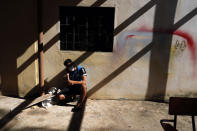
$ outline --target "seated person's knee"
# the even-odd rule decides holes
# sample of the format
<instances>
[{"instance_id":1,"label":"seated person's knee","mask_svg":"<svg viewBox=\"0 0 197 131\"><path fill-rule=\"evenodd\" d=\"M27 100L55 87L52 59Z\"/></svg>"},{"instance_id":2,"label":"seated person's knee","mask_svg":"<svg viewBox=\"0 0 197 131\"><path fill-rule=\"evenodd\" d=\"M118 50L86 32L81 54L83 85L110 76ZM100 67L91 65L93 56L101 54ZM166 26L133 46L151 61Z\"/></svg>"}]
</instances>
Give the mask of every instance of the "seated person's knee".
<instances>
[{"instance_id":1,"label":"seated person's knee","mask_svg":"<svg viewBox=\"0 0 197 131\"><path fill-rule=\"evenodd\" d=\"M64 100L65 98L66 97L62 94L59 95L59 100Z\"/></svg>"}]
</instances>

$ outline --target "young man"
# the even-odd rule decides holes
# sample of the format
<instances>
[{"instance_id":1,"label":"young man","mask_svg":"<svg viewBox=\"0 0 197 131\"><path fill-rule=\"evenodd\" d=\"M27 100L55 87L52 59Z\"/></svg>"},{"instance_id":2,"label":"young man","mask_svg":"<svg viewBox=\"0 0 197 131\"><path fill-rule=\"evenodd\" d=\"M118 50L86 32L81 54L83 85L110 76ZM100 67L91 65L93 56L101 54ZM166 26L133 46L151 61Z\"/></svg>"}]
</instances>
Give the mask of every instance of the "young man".
<instances>
[{"instance_id":1,"label":"young man","mask_svg":"<svg viewBox=\"0 0 197 131\"><path fill-rule=\"evenodd\" d=\"M72 62L72 60L70 59L66 59L64 62L64 66L65 66L67 70L68 68L68 67Z\"/></svg>"},{"instance_id":2,"label":"young man","mask_svg":"<svg viewBox=\"0 0 197 131\"><path fill-rule=\"evenodd\" d=\"M66 65L67 69L66 79L67 81L68 87L63 89L60 93L58 97L59 97L59 100L64 100L69 95L73 95L80 94L80 99L75 107L76 108L81 108L82 105L84 101L86 96L87 88L86 84L87 76L87 75L85 70L86 69L81 66L78 66L73 62Z\"/></svg>"}]
</instances>

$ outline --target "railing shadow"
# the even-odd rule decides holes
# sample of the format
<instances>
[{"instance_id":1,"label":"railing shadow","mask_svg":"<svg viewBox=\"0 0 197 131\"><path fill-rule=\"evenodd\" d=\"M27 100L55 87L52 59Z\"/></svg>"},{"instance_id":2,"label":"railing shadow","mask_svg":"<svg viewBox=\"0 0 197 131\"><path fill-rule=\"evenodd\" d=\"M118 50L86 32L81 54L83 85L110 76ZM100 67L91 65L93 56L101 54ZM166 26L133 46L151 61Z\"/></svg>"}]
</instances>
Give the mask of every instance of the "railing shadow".
<instances>
[{"instance_id":1,"label":"railing shadow","mask_svg":"<svg viewBox=\"0 0 197 131\"><path fill-rule=\"evenodd\" d=\"M5 126L16 116L30 104L31 104L31 102L36 98L31 98L33 99L25 99L25 101L23 102L11 111L6 115L0 119L0 130Z\"/></svg>"},{"instance_id":2,"label":"railing shadow","mask_svg":"<svg viewBox=\"0 0 197 131\"><path fill-rule=\"evenodd\" d=\"M138 19L136 18L138 18L145 13L156 4L156 0L152 0L150 1L136 12L128 18L117 27L116 28L114 31L114 36L115 36L125 29L127 27L136 20Z\"/></svg>"},{"instance_id":3,"label":"railing shadow","mask_svg":"<svg viewBox=\"0 0 197 131\"><path fill-rule=\"evenodd\" d=\"M87 94L88 98L89 97L101 88L112 80L116 77L122 72L129 67L143 56L149 51L150 51L152 47L152 43L151 43L145 47L135 55L126 62L123 64L109 75L106 77L96 85L89 90Z\"/></svg>"},{"instance_id":4,"label":"railing shadow","mask_svg":"<svg viewBox=\"0 0 197 131\"><path fill-rule=\"evenodd\" d=\"M90 6L94 7L98 7L102 5L103 3L107 1L108 0L98 0Z\"/></svg>"}]
</instances>

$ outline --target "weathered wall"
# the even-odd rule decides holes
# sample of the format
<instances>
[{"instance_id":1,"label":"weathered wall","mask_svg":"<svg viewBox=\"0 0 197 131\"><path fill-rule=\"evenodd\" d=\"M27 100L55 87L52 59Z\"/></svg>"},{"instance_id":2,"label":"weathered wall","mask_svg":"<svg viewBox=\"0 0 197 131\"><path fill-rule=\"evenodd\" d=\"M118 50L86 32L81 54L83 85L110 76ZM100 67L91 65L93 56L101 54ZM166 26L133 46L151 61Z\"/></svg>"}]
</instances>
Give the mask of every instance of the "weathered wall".
<instances>
[{"instance_id":1,"label":"weathered wall","mask_svg":"<svg viewBox=\"0 0 197 131\"><path fill-rule=\"evenodd\" d=\"M43 13L44 45L44 74L46 87L57 86L57 87L64 86L63 77L64 73L64 68L63 63L65 59L70 58L87 69L88 77L88 97L100 99L117 99L121 98L130 99L161 100L168 99L169 96L196 96L197 91L196 89L197 81L196 62L197 24L197 0L192 0L188 1L184 0L102 0L69 0L65 1L55 0L43 0ZM1 24L1 55L0 60L1 64L0 73L0 82L2 94L19 95L24 96L38 84L37 51L37 17L36 2L32 0L27 2L23 0L15 2L9 0L0 4L1 13L2 19ZM115 7L114 47L113 52L109 53L97 52L66 51L60 51L59 32L59 6Z\"/></svg>"},{"instance_id":2,"label":"weathered wall","mask_svg":"<svg viewBox=\"0 0 197 131\"><path fill-rule=\"evenodd\" d=\"M0 14L1 18L0 25L0 46L1 44L0 51L0 91L2 95L17 96L21 96L21 97L25 96L28 92L38 84L38 70L37 55L35 54L37 51L37 15L36 0L28 0L30 1L22 0L14 1L12 0L0 1Z\"/></svg>"},{"instance_id":3,"label":"weathered wall","mask_svg":"<svg viewBox=\"0 0 197 131\"><path fill-rule=\"evenodd\" d=\"M63 80L64 70L63 61L68 58L70 58L86 68L88 75L88 94L91 98L104 99L120 99L118 98L132 99L161 100L166 99L170 96L196 96L197 91L196 87L197 83L196 60L196 55L197 27L195 24L197 21L196 13L197 1L193 0L192 1L176 0L172 1L168 0L157 0L153 1L147 0L126 0L122 1L118 0L105 0L98 2L91 0L85 0L77 1L72 3L52 0L44 0L44 24L45 28L44 43L47 48L44 55L45 59L45 79L48 86L63 86ZM96 6L115 7L115 17L114 48L113 53L68 51L60 51L59 46L59 40L58 35L59 31L58 14L59 16L58 6Z\"/></svg>"}]
</instances>

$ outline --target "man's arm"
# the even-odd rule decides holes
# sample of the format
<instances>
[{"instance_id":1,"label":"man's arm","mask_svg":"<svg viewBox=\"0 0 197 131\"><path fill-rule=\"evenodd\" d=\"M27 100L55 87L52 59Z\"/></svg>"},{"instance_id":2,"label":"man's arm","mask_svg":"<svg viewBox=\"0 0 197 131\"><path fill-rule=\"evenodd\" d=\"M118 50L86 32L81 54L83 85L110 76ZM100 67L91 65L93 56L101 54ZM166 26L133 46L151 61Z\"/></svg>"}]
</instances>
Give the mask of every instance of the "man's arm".
<instances>
[{"instance_id":1,"label":"man's arm","mask_svg":"<svg viewBox=\"0 0 197 131\"><path fill-rule=\"evenodd\" d=\"M78 84L83 85L81 84L86 84L87 78L87 77L88 76L84 75L81 77L83 78L82 81L75 81L68 79L68 81L71 85Z\"/></svg>"},{"instance_id":2,"label":"man's arm","mask_svg":"<svg viewBox=\"0 0 197 131\"><path fill-rule=\"evenodd\" d=\"M85 68L82 67L79 71L80 76L82 77L82 81L78 81L70 80L69 78L68 82L72 85L77 84L83 85L84 83L86 85L87 76Z\"/></svg>"},{"instance_id":3,"label":"man's arm","mask_svg":"<svg viewBox=\"0 0 197 131\"><path fill-rule=\"evenodd\" d=\"M66 76L66 80L70 80L69 75L69 73L67 73Z\"/></svg>"}]
</instances>

